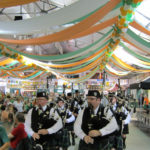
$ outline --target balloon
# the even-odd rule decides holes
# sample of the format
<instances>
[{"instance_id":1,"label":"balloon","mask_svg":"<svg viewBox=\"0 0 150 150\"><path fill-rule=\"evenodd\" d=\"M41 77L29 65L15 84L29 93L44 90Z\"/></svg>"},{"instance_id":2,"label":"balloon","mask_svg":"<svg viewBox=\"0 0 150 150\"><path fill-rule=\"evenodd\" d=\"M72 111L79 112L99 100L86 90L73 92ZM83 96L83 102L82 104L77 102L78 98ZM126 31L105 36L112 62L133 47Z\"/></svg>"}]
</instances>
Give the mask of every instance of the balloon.
<instances>
[{"instance_id":1,"label":"balloon","mask_svg":"<svg viewBox=\"0 0 150 150\"><path fill-rule=\"evenodd\" d=\"M132 3L132 0L126 0L126 4L129 5L133 4Z\"/></svg>"},{"instance_id":2,"label":"balloon","mask_svg":"<svg viewBox=\"0 0 150 150\"><path fill-rule=\"evenodd\" d=\"M120 8L121 14L122 16L126 16L127 12L126 9L125 11L123 7Z\"/></svg>"},{"instance_id":3,"label":"balloon","mask_svg":"<svg viewBox=\"0 0 150 150\"><path fill-rule=\"evenodd\" d=\"M125 18L121 18L119 21L119 22L122 26L125 22L127 20Z\"/></svg>"}]
</instances>

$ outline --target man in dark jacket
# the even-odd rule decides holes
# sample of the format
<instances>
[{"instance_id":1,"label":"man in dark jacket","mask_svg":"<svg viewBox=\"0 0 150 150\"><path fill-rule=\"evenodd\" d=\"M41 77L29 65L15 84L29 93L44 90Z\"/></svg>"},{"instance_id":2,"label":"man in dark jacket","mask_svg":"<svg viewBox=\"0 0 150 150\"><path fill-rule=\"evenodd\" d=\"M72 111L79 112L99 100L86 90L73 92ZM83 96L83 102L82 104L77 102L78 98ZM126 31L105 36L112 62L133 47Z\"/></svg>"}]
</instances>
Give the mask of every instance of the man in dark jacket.
<instances>
[{"instance_id":1,"label":"man in dark jacket","mask_svg":"<svg viewBox=\"0 0 150 150\"><path fill-rule=\"evenodd\" d=\"M54 150L58 149L56 146L57 141L55 141L55 133L61 129L62 127L62 121L60 117L54 108L50 107L47 105L48 101L48 97L46 93L47 92L41 92L37 93L37 101L38 105L29 111L26 117L25 126L25 128L27 132L33 139L35 143L34 145L36 150L37 145L38 147L42 147L45 150L50 150L48 149Z\"/></svg>"},{"instance_id":2,"label":"man in dark jacket","mask_svg":"<svg viewBox=\"0 0 150 150\"><path fill-rule=\"evenodd\" d=\"M118 129L118 126L115 118L112 113L110 109L105 108L100 104L101 102L101 96L98 90L89 90L87 96L88 103L88 107L82 110L79 114L76 120L74 127L75 134L81 139L79 145L79 150L108 150L109 148L109 140L107 135L113 132Z\"/></svg>"}]
</instances>

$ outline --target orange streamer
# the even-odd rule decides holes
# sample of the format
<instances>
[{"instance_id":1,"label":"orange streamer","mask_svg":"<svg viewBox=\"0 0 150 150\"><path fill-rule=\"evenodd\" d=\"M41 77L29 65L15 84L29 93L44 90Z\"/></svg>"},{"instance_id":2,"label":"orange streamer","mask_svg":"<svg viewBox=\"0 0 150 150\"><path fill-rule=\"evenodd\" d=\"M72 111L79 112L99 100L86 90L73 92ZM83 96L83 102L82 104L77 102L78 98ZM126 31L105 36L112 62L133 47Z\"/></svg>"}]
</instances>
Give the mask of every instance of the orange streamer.
<instances>
[{"instance_id":1,"label":"orange streamer","mask_svg":"<svg viewBox=\"0 0 150 150\"><path fill-rule=\"evenodd\" d=\"M49 35L42 37L32 39L20 40L4 39L0 39L1 42L4 42L12 44L27 45L38 45L43 44L50 43L58 41L62 41L67 40L79 33L85 30L86 30L103 18L106 15L119 3L120 3L121 0L110 0L109 2L100 9L82 21L77 24L62 31Z\"/></svg>"},{"instance_id":2,"label":"orange streamer","mask_svg":"<svg viewBox=\"0 0 150 150\"><path fill-rule=\"evenodd\" d=\"M99 62L104 55L103 53L103 55L93 62L87 66L78 70L70 72L63 72L63 74L75 74L83 72L89 70L98 65L99 65Z\"/></svg>"},{"instance_id":3,"label":"orange streamer","mask_svg":"<svg viewBox=\"0 0 150 150\"><path fill-rule=\"evenodd\" d=\"M150 72L150 70L145 70L137 69L133 67L132 66L127 64L127 63L124 62L113 54L112 56L116 59L114 60L116 60L123 66L133 71L140 72Z\"/></svg>"},{"instance_id":4,"label":"orange streamer","mask_svg":"<svg viewBox=\"0 0 150 150\"><path fill-rule=\"evenodd\" d=\"M16 71L25 65L21 64L16 67L8 71Z\"/></svg>"},{"instance_id":5,"label":"orange streamer","mask_svg":"<svg viewBox=\"0 0 150 150\"><path fill-rule=\"evenodd\" d=\"M38 70L36 71L35 71L25 76L20 76L20 75L16 73L18 77L22 78L26 78L35 74L40 71Z\"/></svg>"},{"instance_id":6,"label":"orange streamer","mask_svg":"<svg viewBox=\"0 0 150 150\"><path fill-rule=\"evenodd\" d=\"M130 25L142 32L148 35L150 35L150 31L145 28L139 24L135 21L133 21Z\"/></svg>"},{"instance_id":7,"label":"orange streamer","mask_svg":"<svg viewBox=\"0 0 150 150\"><path fill-rule=\"evenodd\" d=\"M138 70L133 67L123 62L123 61L113 54L112 57L123 66L131 70L136 71Z\"/></svg>"},{"instance_id":8,"label":"orange streamer","mask_svg":"<svg viewBox=\"0 0 150 150\"><path fill-rule=\"evenodd\" d=\"M87 36L88 35L96 32L108 27L109 26L110 26L116 22L118 18L117 16L111 19L101 23L97 25L93 26L86 30L72 37L72 39L78 38L83 36Z\"/></svg>"},{"instance_id":9,"label":"orange streamer","mask_svg":"<svg viewBox=\"0 0 150 150\"><path fill-rule=\"evenodd\" d=\"M145 51L137 46L137 45L134 44L128 40L126 38L122 37L123 40L131 45L135 47L141 51L145 53L146 53L150 54L150 52L146 51Z\"/></svg>"},{"instance_id":10,"label":"orange streamer","mask_svg":"<svg viewBox=\"0 0 150 150\"><path fill-rule=\"evenodd\" d=\"M10 63L14 61L15 60L9 58L7 59L6 59L0 62L0 66L2 66Z\"/></svg>"},{"instance_id":11,"label":"orange streamer","mask_svg":"<svg viewBox=\"0 0 150 150\"><path fill-rule=\"evenodd\" d=\"M110 58L110 62L111 62L116 66L124 70L129 71L129 69L127 69L119 65L111 59Z\"/></svg>"},{"instance_id":12,"label":"orange streamer","mask_svg":"<svg viewBox=\"0 0 150 150\"><path fill-rule=\"evenodd\" d=\"M61 65L49 65L47 66L58 68L62 68L71 67L83 64L84 63L95 57L107 48L109 46L106 46L99 51L89 57L77 62L69 64Z\"/></svg>"},{"instance_id":13,"label":"orange streamer","mask_svg":"<svg viewBox=\"0 0 150 150\"><path fill-rule=\"evenodd\" d=\"M37 0L0 0L0 8L3 8L15 6L22 5L34 2L39 1Z\"/></svg>"}]
</instances>

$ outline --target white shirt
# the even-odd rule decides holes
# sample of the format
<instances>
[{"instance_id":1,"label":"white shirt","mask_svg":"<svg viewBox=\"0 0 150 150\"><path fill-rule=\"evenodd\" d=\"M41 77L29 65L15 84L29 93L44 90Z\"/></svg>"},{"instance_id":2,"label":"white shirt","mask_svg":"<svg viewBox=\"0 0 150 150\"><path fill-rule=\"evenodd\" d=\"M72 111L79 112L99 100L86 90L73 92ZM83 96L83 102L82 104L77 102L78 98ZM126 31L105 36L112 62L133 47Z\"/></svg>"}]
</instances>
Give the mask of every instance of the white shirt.
<instances>
[{"instance_id":1,"label":"white shirt","mask_svg":"<svg viewBox=\"0 0 150 150\"><path fill-rule=\"evenodd\" d=\"M57 121L53 126L48 129L47 129L49 134L51 134L55 133L60 130L63 126L62 125L62 121L57 112L55 111L54 117L55 121L56 119ZM31 120L32 110L34 109L31 109L28 113L26 117L25 124L25 131L26 131L28 135L32 136L34 132L31 127ZM53 107L50 111L50 117L51 117L54 111L54 109ZM42 107L44 111L46 110L47 106L43 106L45 107Z\"/></svg>"},{"instance_id":2,"label":"white shirt","mask_svg":"<svg viewBox=\"0 0 150 150\"><path fill-rule=\"evenodd\" d=\"M117 124L116 120L112 113L110 109L108 110L107 115L106 112L107 108L104 109L104 113L105 115L106 113L106 118L109 119L111 118L110 122L104 127L103 128L99 130L102 135L103 136L104 136L113 132L116 130L120 129L119 128ZM74 125L74 131L77 136L81 139L83 139L86 135L82 129L81 129L83 114L85 109L83 109L79 114ZM97 113L99 106L94 110L94 114L98 114Z\"/></svg>"},{"instance_id":3,"label":"white shirt","mask_svg":"<svg viewBox=\"0 0 150 150\"><path fill-rule=\"evenodd\" d=\"M67 119L66 118L66 123L70 123L74 121L75 121L75 117L69 109L66 110L67 115L68 113L70 117ZM63 105L62 107L58 107L58 109L60 112L65 109Z\"/></svg>"},{"instance_id":4,"label":"white shirt","mask_svg":"<svg viewBox=\"0 0 150 150\"><path fill-rule=\"evenodd\" d=\"M16 107L18 112L23 112L23 103L21 101L19 104L16 100L13 104L15 107L15 109Z\"/></svg>"},{"instance_id":5,"label":"white shirt","mask_svg":"<svg viewBox=\"0 0 150 150\"><path fill-rule=\"evenodd\" d=\"M125 115L127 115L126 119L124 121L123 119L123 124L129 124L131 120L131 115L130 114L125 107L124 108L122 105L121 110ZM116 102L113 106L113 107L114 112L117 108L117 106Z\"/></svg>"}]
</instances>

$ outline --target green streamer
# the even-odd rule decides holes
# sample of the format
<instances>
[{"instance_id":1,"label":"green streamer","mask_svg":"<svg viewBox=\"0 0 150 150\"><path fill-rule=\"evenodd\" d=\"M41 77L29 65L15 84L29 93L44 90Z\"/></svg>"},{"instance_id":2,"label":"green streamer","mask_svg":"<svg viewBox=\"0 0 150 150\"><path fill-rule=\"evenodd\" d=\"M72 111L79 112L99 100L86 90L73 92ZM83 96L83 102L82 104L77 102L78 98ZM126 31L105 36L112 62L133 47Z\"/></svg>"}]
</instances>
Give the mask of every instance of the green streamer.
<instances>
[{"instance_id":1,"label":"green streamer","mask_svg":"<svg viewBox=\"0 0 150 150\"><path fill-rule=\"evenodd\" d=\"M23 79L32 79L38 76L43 72L41 71L40 71L35 74L29 77Z\"/></svg>"},{"instance_id":2,"label":"green streamer","mask_svg":"<svg viewBox=\"0 0 150 150\"><path fill-rule=\"evenodd\" d=\"M9 69L9 68L12 69L12 68L9 67L16 65L18 62L19 64L19 62L15 60L15 61L10 64L6 66L1 66L0 69L10 70Z\"/></svg>"},{"instance_id":3,"label":"green streamer","mask_svg":"<svg viewBox=\"0 0 150 150\"><path fill-rule=\"evenodd\" d=\"M58 70L54 69L53 71L58 71L62 73L65 72L69 72L76 71L82 68L83 68L91 63L97 59L98 59L98 57L102 56L106 51L105 49L103 52L98 55L87 62L81 65L79 65L75 67L67 69L62 69L60 70L56 69Z\"/></svg>"},{"instance_id":4,"label":"green streamer","mask_svg":"<svg viewBox=\"0 0 150 150\"><path fill-rule=\"evenodd\" d=\"M80 22L90 16L97 11L103 7L104 5L100 7L88 14L84 16L72 21L68 23L65 24L73 24L77 22ZM117 9L120 8L123 4L121 1L112 11Z\"/></svg>"},{"instance_id":5,"label":"green streamer","mask_svg":"<svg viewBox=\"0 0 150 150\"><path fill-rule=\"evenodd\" d=\"M150 62L150 59L140 55L136 53L132 50L130 49L121 42L120 45L129 53L139 59L146 62Z\"/></svg>"},{"instance_id":6,"label":"green streamer","mask_svg":"<svg viewBox=\"0 0 150 150\"><path fill-rule=\"evenodd\" d=\"M91 51L87 54L83 56L77 58L73 60L67 61L65 64L76 62L82 60L83 58L87 58L91 56L92 55L97 52L109 43L109 40L107 41L99 47L95 49L95 50L91 52Z\"/></svg>"},{"instance_id":7,"label":"green streamer","mask_svg":"<svg viewBox=\"0 0 150 150\"><path fill-rule=\"evenodd\" d=\"M106 33L108 34L106 34L102 37L93 43L87 46L76 51L61 55L49 56L43 56L31 55L30 53L30 55L23 52L21 52L17 50L11 49L13 48L8 47L5 45L8 49L14 52L19 54L33 59L44 60L53 60L53 61L61 59L68 59L68 57L71 57L77 55L77 54L85 52L90 48L97 44L113 31L113 29L110 30Z\"/></svg>"},{"instance_id":8,"label":"green streamer","mask_svg":"<svg viewBox=\"0 0 150 150\"><path fill-rule=\"evenodd\" d=\"M97 52L105 46L111 41L109 40L107 41L103 44L94 50L93 50L89 52L85 55L83 55L79 57L79 56L75 58L70 59L65 61L66 60L57 62L53 63L55 64L66 64L71 63L82 60L82 59L90 57L92 55ZM111 30L109 31L101 38L97 41L96 42L94 45L98 43L106 37L113 31Z\"/></svg>"},{"instance_id":9,"label":"green streamer","mask_svg":"<svg viewBox=\"0 0 150 150\"><path fill-rule=\"evenodd\" d=\"M147 47L148 48L150 48L150 42L148 42L144 40L140 37L134 33L134 32L129 29L128 28L127 34L141 44Z\"/></svg>"}]
</instances>

